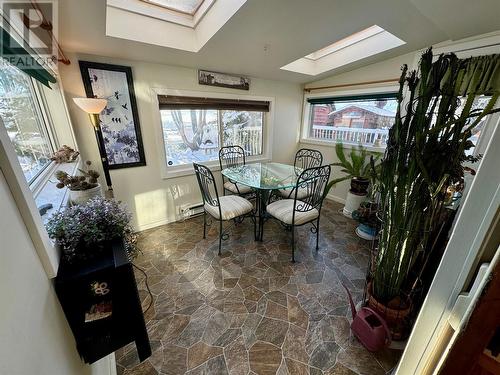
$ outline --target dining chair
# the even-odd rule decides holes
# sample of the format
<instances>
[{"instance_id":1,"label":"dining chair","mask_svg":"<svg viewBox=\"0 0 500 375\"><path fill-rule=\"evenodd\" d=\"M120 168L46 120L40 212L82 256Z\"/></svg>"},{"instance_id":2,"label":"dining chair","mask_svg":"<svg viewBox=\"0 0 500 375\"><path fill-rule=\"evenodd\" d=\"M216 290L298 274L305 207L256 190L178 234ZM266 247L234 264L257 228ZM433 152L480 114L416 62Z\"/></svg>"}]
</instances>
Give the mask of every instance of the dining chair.
<instances>
[{"instance_id":1,"label":"dining chair","mask_svg":"<svg viewBox=\"0 0 500 375\"><path fill-rule=\"evenodd\" d=\"M291 229L292 235L291 243L292 247L292 262L295 262L294 251L295 253L295 227L304 225L308 223L312 223L311 231L316 234L316 250L318 250L320 214L323 201L324 190L329 180L331 169L329 165L306 169L300 174L295 187L293 198L279 200L267 205L266 211L270 215L281 222L286 228ZM306 193L304 198L299 198L299 192L302 188Z\"/></svg>"},{"instance_id":2,"label":"dining chair","mask_svg":"<svg viewBox=\"0 0 500 375\"><path fill-rule=\"evenodd\" d=\"M204 207L203 222L203 238L206 239L207 213L219 223L219 239L218 254L221 255L221 250L222 240L228 238L227 232L229 228L223 229L223 222L233 220L238 223L242 222L244 218L248 217L253 221L254 229L254 237L256 234L256 223L253 205L249 200L237 195L231 195L219 197L215 180L213 175L209 168L201 164L193 163L194 168L203 200Z\"/></svg>"},{"instance_id":3,"label":"dining chair","mask_svg":"<svg viewBox=\"0 0 500 375\"><path fill-rule=\"evenodd\" d=\"M303 148L298 150L295 156L294 166L297 170L297 175L301 171L307 169L321 166L323 161L323 157L320 151L316 150ZM292 198L295 190L294 188L280 189L278 192L281 197L286 199ZM298 189L298 199L302 199L306 197L307 191L304 189Z\"/></svg>"},{"instance_id":4,"label":"dining chair","mask_svg":"<svg viewBox=\"0 0 500 375\"><path fill-rule=\"evenodd\" d=\"M221 148L219 152L219 162L221 170L226 168L230 168L240 166L246 164L245 156L245 152L243 148L236 145L226 146ZM239 184L228 179L224 176L222 176L223 188L223 194L226 195L226 191L233 194L246 196L254 193L251 188L245 185Z\"/></svg>"}]
</instances>

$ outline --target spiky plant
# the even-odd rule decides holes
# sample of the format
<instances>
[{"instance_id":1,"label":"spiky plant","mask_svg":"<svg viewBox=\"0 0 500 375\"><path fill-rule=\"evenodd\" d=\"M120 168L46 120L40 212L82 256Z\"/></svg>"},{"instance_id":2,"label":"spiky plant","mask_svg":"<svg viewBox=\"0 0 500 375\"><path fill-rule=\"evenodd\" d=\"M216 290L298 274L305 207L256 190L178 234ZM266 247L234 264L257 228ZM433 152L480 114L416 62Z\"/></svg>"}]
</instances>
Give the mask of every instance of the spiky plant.
<instances>
[{"instance_id":1,"label":"spiky plant","mask_svg":"<svg viewBox=\"0 0 500 375\"><path fill-rule=\"evenodd\" d=\"M373 293L377 301L391 305L390 301L396 301L409 292L421 273L421 267L432 251L430 238L440 223L439 219L444 202L445 193L448 187L462 178L464 168L462 164L466 161L475 162L476 158L466 155L466 151L474 145L469 139L475 126L487 115L500 110L493 108L500 91L500 55L484 56L461 60L453 54L440 55L435 62L430 48L422 55L419 71L407 71L407 67L403 66L398 97L398 108L394 125L390 130L386 153L381 165L378 188L381 200L380 204L382 225L379 239L378 252L374 261ZM483 109L474 107L474 99L481 94L492 95ZM460 111L460 97L466 101Z\"/></svg>"},{"instance_id":2,"label":"spiky plant","mask_svg":"<svg viewBox=\"0 0 500 375\"><path fill-rule=\"evenodd\" d=\"M372 179L374 175L372 165L375 166L375 170L377 170L376 164L382 155L374 152L370 152L360 144L355 147L351 147L349 154L346 156L343 143L338 141L335 146L335 151L339 162L329 164L333 166L341 167L340 171L346 174L344 176L334 179L328 183L325 189L325 197L333 186L340 182L354 178L373 180Z\"/></svg>"}]
</instances>

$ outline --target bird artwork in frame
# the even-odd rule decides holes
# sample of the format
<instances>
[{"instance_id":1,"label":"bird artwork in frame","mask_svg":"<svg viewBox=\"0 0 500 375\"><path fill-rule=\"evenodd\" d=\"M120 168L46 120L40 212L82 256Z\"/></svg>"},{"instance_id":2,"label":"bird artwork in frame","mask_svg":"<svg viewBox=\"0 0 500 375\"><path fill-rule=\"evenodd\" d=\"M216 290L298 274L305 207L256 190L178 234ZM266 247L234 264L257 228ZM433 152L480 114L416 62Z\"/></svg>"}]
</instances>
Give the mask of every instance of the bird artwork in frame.
<instances>
[{"instance_id":1,"label":"bird artwork in frame","mask_svg":"<svg viewBox=\"0 0 500 375\"><path fill-rule=\"evenodd\" d=\"M85 90L87 97L107 99L108 103L100 115L100 125L103 137L103 145L110 169L145 166L146 164L133 83L131 67L83 61L79 61L80 68Z\"/></svg>"}]
</instances>

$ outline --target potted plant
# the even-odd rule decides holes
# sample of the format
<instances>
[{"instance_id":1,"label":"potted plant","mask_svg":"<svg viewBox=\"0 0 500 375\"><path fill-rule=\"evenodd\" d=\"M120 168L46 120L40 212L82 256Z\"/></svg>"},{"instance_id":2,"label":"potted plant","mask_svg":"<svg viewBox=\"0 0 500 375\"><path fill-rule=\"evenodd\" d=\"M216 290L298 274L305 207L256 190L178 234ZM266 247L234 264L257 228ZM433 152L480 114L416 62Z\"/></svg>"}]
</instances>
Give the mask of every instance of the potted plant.
<instances>
[{"instance_id":1,"label":"potted plant","mask_svg":"<svg viewBox=\"0 0 500 375\"><path fill-rule=\"evenodd\" d=\"M339 161L330 165L341 167L341 172L345 173L345 176L330 181L326 187L325 192L325 197L332 187L338 183L350 179L350 186L343 211L344 215L348 217L352 217L352 212L356 210L365 199L368 194L368 190L373 173L371 164L375 165L381 155L377 153L369 152L361 145L352 148L347 156L344 151L344 146L342 142L336 142L335 151Z\"/></svg>"},{"instance_id":2,"label":"potted plant","mask_svg":"<svg viewBox=\"0 0 500 375\"><path fill-rule=\"evenodd\" d=\"M66 172L59 170L55 173L55 176L59 182L55 186L61 189L67 187L70 192L70 201L74 204L84 204L90 199L96 196L102 196L102 192L100 184L98 182L99 173L97 171L90 169L91 161L86 161L87 170L78 169L82 175L71 176Z\"/></svg>"},{"instance_id":3,"label":"potted plant","mask_svg":"<svg viewBox=\"0 0 500 375\"><path fill-rule=\"evenodd\" d=\"M500 110L493 108L500 91L500 55L474 57L462 60L451 54L441 55L436 58L430 49L422 55L418 71L408 72L405 65L401 76L398 97L398 108L393 127L390 129L386 153L377 174L381 225L377 248L372 262L367 291L369 306L383 316L392 328L394 339L404 338L406 321L412 309L412 296L419 281L422 269L433 250L432 234L437 232L448 188L463 179L464 163L477 161L477 157L468 156L466 151L473 147L470 137L475 126L487 115ZM491 96L484 108L474 107L475 97L483 94ZM463 106L458 105L463 99Z\"/></svg>"},{"instance_id":4,"label":"potted plant","mask_svg":"<svg viewBox=\"0 0 500 375\"><path fill-rule=\"evenodd\" d=\"M130 225L130 214L117 202L113 200L107 200L102 197L95 197L82 204L69 207L64 210L54 214L47 222L46 226L49 236L62 248L62 255L67 262L74 263L85 262L101 255L110 248L109 241L124 241L124 245L129 257L134 258L137 253L136 238Z\"/></svg>"}]
</instances>

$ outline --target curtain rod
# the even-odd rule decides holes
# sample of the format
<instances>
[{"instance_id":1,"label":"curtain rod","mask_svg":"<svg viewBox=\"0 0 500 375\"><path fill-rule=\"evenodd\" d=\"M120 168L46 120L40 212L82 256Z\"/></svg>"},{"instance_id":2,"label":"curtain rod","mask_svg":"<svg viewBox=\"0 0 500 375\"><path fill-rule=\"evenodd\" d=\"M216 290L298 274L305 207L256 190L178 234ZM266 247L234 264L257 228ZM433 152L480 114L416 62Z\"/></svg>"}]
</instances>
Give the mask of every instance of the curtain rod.
<instances>
[{"instance_id":1,"label":"curtain rod","mask_svg":"<svg viewBox=\"0 0 500 375\"><path fill-rule=\"evenodd\" d=\"M304 92L310 92L316 90L347 87L352 86L357 86L364 85L381 83L394 82L399 82L399 76L398 78L394 78L381 80L368 81L355 83L343 84L327 86L315 87L304 88Z\"/></svg>"}]
</instances>

